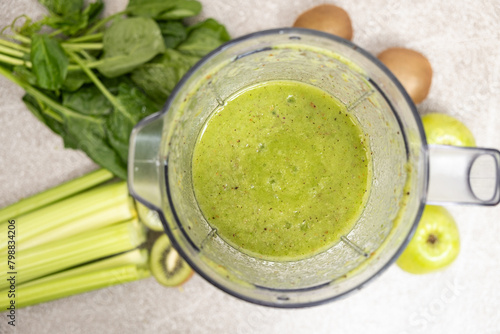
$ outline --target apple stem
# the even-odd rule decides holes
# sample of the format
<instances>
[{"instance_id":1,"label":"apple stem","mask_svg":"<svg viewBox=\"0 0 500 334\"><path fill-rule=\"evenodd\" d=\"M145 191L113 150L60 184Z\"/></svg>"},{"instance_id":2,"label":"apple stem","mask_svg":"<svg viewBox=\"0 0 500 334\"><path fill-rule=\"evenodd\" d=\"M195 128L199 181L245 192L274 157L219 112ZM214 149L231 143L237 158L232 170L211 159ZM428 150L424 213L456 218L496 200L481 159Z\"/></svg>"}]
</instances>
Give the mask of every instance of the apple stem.
<instances>
[{"instance_id":1,"label":"apple stem","mask_svg":"<svg viewBox=\"0 0 500 334\"><path fill-rule=\"evenodd\" d=\"M427 240L428 243L432 244L436 243L437 239L437 238L434 234L430 234Z\"/></svg>"}]
</instances>

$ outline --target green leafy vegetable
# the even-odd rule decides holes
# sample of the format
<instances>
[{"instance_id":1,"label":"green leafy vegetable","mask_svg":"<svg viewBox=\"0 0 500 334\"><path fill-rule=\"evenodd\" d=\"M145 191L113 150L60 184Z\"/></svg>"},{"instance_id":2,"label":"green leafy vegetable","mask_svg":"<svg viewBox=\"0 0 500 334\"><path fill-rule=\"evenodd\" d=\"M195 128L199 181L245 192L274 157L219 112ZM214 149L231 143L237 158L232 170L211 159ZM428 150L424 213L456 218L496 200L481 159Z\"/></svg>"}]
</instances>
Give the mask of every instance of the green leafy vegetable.
<instances>
[{"instance_id":1,"label":"green leafy vegetable","mask_svg":"<svg viewBox=\"0 0 500 334\"><path fill-rule=\"evenodd\" d=\"M160 15L156 17L156 19L163 20L175 20L182 19L188 17L194 16L200 13L202 8L201 4L197 1L178 1L173 8L169 10L164 12Z\"/></svg>"},{"instance_id":2,"label":"green leafy vegetable","mask_svg":"<svg viewBox=\"0 0 500 334\"><path fill-rule=\"evenodd\" d=\"M173 49L167 49L165 53L161 56L156 58L133 71L131 77L135 84L141 88L152 100L158 103L162 103L166 101L176 84L189 69L202 57L206 54L230 39L229 35L224 27L211 18L186 29L182 26L184 30L179 27L178 22L171 22L168 24L159 24L163 34L169 38L175 36L174 43L178 44L177 51ZM182 41L179 45L176 41Z\"/></svg>"},{"instance_id":3,"label":"green leafy vegetable","mask_svg":"<svg viewBox=\"0 0 500 334\"><path fill-rule=\"evenodd\" d=\"M164 103L177 83L182 77L199 59L198 57L183 54L175 50L168 49L162 56L141 66L132 73L131 77L135 84L143 90L154 101L160 104Z\"/></svg>"},{"instance_id":4,"label":"green leafy vegetable","mask_svg":"<svg viewBox=\"0 0 500 334\"><path fill-rule=\"evenodd\" d=\"M82 88L75 92L68 92L63 94L63 105L69 108L79 112L82 114L91 115L106 115L111 113L113 109L113 106L99 90L95 85L89 85Z\"/></svg>"},{"instance_id":5,"label":"green leafy vegetable","mask_svg":"<svg viewBox=\"0 0 500 334\"><path fill-rule=\"evenodd\" d=\"M61 121L60 116L56 112L52 111L30 94L25 94L22 99L26 106L32 113L36 117L42 122L46 124L53 132L61 136L65 133L64 125ZM56 116L52 118L50 115ZM76 142L75 144L72 146L76 146Z\"/></svg>"},{"instance_id":6,"label":"green leafy vegetable","mask_svg":"<svg viewBox=\"0 0 500 334\"><path fill-rule=\"evenodd\" d=\"M37 79L35 75L33 74L31 70L23 66L15 66L13 69L13 74L32 85L36 85L37 83Z\"/></svg>"},{"instance_id":7,"label":"green leafy vegetable","mask_svg":"<svg viewBox=\"0 0 500 334\"><path fill-rule=\"evenodd\" d=\"M99 15L102 11L104 7L102 0L98 0L95 2L91 3L86 7L82 13L82 16L87 19L86 20L88 24L92 24L93 23L97 20Z\"/></svg>"},{"instance_id":8,"label":"green leafy vegetable","mask_svg":"<svg viewBox=\"0 0 500 334\"><path fill-rule=\"evenodd\" d=\"M73 92L77 90L85 84L92 82L89 78L84 72L80 71L72 71L70 75L67 75L66 79L63 84L62 90Z\"/></svg>"},{"instance_id":9,"label":"green leafy vegetable","mask_svg":"<svg viewBox=\"0 0 500 334\"><path fill-rule=\"evenodd\" d=\"M0 73L12 81L24 88L28 93L23 99L30 111L34 113L36 117L45 123L51 130L60 135L63 139L65 147L82 150L93 160L99 165L104 166L114 174L125 180L127 176L126 167L126 163L109 143L106 127L107 117L81 114L60 104L36 89L19 80L0 67Z\"/></svg>"},{"instance_id":10,"label":"green leafy vegetable","mask_svg":"<svg viewBox=\"0 0 500 334\"><path fill-rule=\"evenodd\" d=\"M154 58L156 55L165 51L165 47L160 29L155 21L149 18L139 17L121 20L116 22L104 33L103 41L104 45L104 51L103 62L98 68L101 73L107 77L115 77L127 73L131 71L140 65Z\"/></svg>"},{"instance_id":11,"label":"green leafy vegetable","mask_svg":"<svg viewBox=\"0 0 500 334\"><path fill-rule=\"evenodd\" d=\"M230 40L230 36L224 26L212 19L208 19L188 28L188 38L176 48L183 53L199 57L202 57L215 48Z\"/></svg>"},{"instance_id":12,"label":"green leafy vegetable","mask_svg":"<svg viewBox=\"0 0 500 334\"><path fill-rule=\"evenodd\" d=\"M79 149L83 151L99 165L105 166L115 174L123 179L127 178L126 163L114 149L110 144L108 139L106 127L106 119L101 117L86 115L88 116L81 116L77 114L70 114L65 116L65 126L66 132L63 136L65 146L70 148Z\"/></svg>"},{"instance_id":13,"label":"green leafy vegetable","mask_svg":"<svg viewBox=\"0 0 500 334\"><path fill-rule=\"evenodd\" d=\"M23 99L26 106L35 116L63 139L65 147L82 150L97 163L121 178L127 178L127 160L130 132L138 121L161 108L182 76L208 52L230 39L224 27L212 19L190 26L179 20L198 14L201 9L200 2L192 0L130 0L126 10L101 19L99 15L103 8L103 0L95 0L85 7L82 0L39 0L49 9L49 14L35 23L26 15L16 18L10 27L12 34L9 39L0 37L0 73L27 91ZM39 33L43 27L44 34Z\"/></svg>"},{"instance_id":14,"label":"green leafy vegetable","mask_svg":"<svg viewBox=\"0 0 500 334\"><path fill-rule=\"evenodd\" d=\"M9 27L11 31L16 32L23 36L29 36L39 31L42 26L43 26L43 22L41 21L33 22L33 21L29 16L25 15L21 15L17 17L16 17ZM24 23L20 26L16 26L17 21L24 19Z\"/></svg>"},{"instance_id":15,"label":"green leafy vegetable","mask_svg":"<svg viewBox=\"0 0 500 334\"><path fill-rule=\"evenodd\" d=\"M159 109L161 105L158 105L152 102L137 88L130 82L124 81L118 85L118 99L123 108L116 110L107 118L106 129L110 144L126 165L128 154L129 140L130 134L134 126L143 118L151 114Z\"/></svg>"},{"instance_id":16,"label":"green leafy vegetable","mask_svg":"<svg viewBox=\"0 0 500 334\"><path fill-rule=\"evenodd\" d=\"M61 16L64 16L72 14L81 10L83 6L83 0L40 0L41 4L48 8L51 13Z\"/></svg>"},{"instance_id":17,"label":"green leafy vegetable","mask_svg":"<svg viewBox=\"0 0 500 334\"><path fill-rule=\"evenodd\" d=\"M33 71L37 79L37 84L39 87L51 90L57 90L61 88L65 80L69 61L58 41L46 35L35 34L32 39L31 48L31 62L33 67Z\"/></svg>"},{"instance_id":18,"label":"green leafy vegetable","mask_svg":"<svg viewBox=\"0 0 500 334\"><path fill-rule=\"evenodd\" d=\"M127 160L130 132L139 120L159 110L183 75L204 55L229 39L226 29L214 20L208 20L190 27L179 20L199 14L201 3L191 0L131 0L125 11L100 19L104 1L96 0L84 7L84 0L38 0L49 9L48 15L35 22L25 14L13 20L8 37L0 35L0 74L25 90L23 101L30 112L63 139L65 147L81 150L97 163L107 169L22 201L0 211L0 216L4 217L3 228L8 224L7 219L15 216L22 231L17 238L23 239L18 249L23 255L23 277L18 289L26 296L17 306L24 306L147 276L144 258L136 250L133 256L119 255L106 259L102 258L136 247L144 241L144 231L136 222L122 223L137 216L131 205L125 183L94 186L111 178L111 173L123 179L127 178ZM6 240L0 240L0 244L6 253ZM5 298L0 301L0 306L9 301Z\"/></svg>"},{"instance_id":19,"label":"green leafy vegetable","mask_svg":"<svg viewBox=\"0 0 500 334\"><path fill-rule=\"evenodd\" d=\"M32 25L24 26L22 30L27 31L28 28L33 31L38 31L42 25L46 25L58 30L58 32L70 35L79 33L95 21L102 10L104 6L102 0L98 0L95 2L89 4L86 8L82 10L83 5L83 1L79 0L43 0L42 2L49 10L53 15L46 16L40 21Z\"/></svg>"},{"instance_id":20,"label":"green leafy vegetable","mask_svg":"<svg viewBox=\"0 0 500 334\"><path fill-rule=\"evenodd\" d=\"M159 21L158 24L160 28L164 41L166 48L175 48L183 41L187 38L187 30L181 22L177 21Z\"/></svg>"},{"instance_id":21,"label":"green leafy vegetable","mask_svg":"<svg viewBox=\"0 0 500 334\"><path fill-rule=\"evenodd\" d=\"M129 15L149 17L160 20L172 20L181 19L199 14L201 10L201 5L198 1L190 0L130 0L126 10Z\"/></svg>"}]
</instances>

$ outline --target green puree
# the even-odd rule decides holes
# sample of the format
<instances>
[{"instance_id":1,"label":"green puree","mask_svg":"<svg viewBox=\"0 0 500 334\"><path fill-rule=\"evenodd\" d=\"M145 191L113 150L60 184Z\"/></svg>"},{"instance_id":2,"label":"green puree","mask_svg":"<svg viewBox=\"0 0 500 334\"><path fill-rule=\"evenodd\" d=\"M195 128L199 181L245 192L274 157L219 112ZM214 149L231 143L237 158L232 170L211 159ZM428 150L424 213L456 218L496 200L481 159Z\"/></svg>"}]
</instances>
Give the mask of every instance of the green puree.
<instances>
[{"instance_id":1,"label":"green puree","mask_svg":"<svg viewBox=\"0 0 500 334\"><path fill-rule=\"evenodd\" d=\"M225 241L246 253L261 258L279 260L293 260L306 257L329 248L352 229L365 205L371 173L367 141L354 117L348 114L344 105L325 92L313 86L293 81L269 81L238 92L221 107L215 110L206 124L195 146L192 169L195 193L200 207L209 223Z\"/></svg>"}]
</instances>

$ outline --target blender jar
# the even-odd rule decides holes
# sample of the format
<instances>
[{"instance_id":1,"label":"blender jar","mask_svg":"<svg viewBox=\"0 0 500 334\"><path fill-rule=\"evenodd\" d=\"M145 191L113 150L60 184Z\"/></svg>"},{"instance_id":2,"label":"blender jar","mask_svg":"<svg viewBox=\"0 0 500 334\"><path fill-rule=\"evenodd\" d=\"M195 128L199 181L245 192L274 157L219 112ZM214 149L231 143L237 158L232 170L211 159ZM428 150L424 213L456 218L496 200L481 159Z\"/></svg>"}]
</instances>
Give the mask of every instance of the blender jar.
<instances>
[{"instance_id":1,"label":"blender jar","mask_svg":"<svg viewBox=\"0 0 500 334\"><path fill-rule=\"evenodd\" d=\"M418 223L425 203L448 202L493 205L500 201L499 180L500 152L492 149L427 146L421 122L414 105L398 81L379 61L365 51L343 39L316 31L289 28L259 32L231 41L211 53L193 67L175 88L162 111L141 121L132 131L129 159L129 186L132 196L158 213L166 231L174 246L194 270L217 287L237 297L258 304L279 307L296 307L309 306L334 299L360 287L390 265L405 247ZM197 203L192 182L191 161L195 144L201 130L213 111L232 95L245 87L270 80L293 80L315 85L340 100L358 121L369 140L372 157L372 182L368 202L353 229L328 250L305 259L294 261L269 261L250 256L224 242L205 219ZM491 192L485 197L477 196L471 188L471 167L479 156L491 160L489 172L479 169L484 184Z\"/></svg>"}]
</instances>

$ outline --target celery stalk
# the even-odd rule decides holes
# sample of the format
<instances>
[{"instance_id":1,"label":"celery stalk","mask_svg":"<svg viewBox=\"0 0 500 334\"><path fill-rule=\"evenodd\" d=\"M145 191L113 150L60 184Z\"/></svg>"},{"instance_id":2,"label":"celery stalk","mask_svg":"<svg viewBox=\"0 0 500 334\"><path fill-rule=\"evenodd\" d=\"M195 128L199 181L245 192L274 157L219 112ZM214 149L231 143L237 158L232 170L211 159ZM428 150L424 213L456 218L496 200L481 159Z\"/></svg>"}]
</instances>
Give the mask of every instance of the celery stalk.
<instances>
[{"instance_id":1,"label":"celery stalk","mask_svg":"<svg viewBox=\"0 0 500 334\"><path fill-rule=\"evenodd\" d=\"M16 298L16 307L20 308L69 296L114 285L133 281L148 277L150 275L148 271L133 264L129 264L123 266L91 272L49 281L34 284L29 286L19 285L17 289ZM6 309L11 301L7 298L8 294L8 290L0 291L0 307Z\"/></svg>"},{"instance_id":2,"label":"celery stalk","mask_svg":"<svg viewBox=\"0 0 500 334\"><path fill-rule=\"evenodd\" d=\"M126 265L135 264L138 268L147 269L148 267L148 249L134 249L134 250L126 252L87 264L53 274L22 284L23 288L62 279L64 278L80 276L88 273L106 269L110 269Z\"/></svg>"},{"instance_id":3,"label":"celery stalk","mask_svg":"<svg viewBox=\"0 0 500 334\"><path fill-rule=\"evenodd\" d=\"M40 277L79 265L115 254L130 250L135 248L144 242L146 238L146 232L136 219L128 222L113 225L71 237L35 247L17 253L17 262L16 269L19 274L16 283L21 284ZM0 281L0 289L6 288L10 283Z\"/></svg>"},{"instance_id":4,"label":"celery stalk","mask_svg":"<svg viewBox=\"0 0 500 334\"><path fill-rule=\"evenodd\" d=\"M21 215L55 202L100 184L113 178L113 174L105 169L99 169L75 179L62 184L43 192L21 200L16 203L4 208L0 210L0 223L4 223L9 219L14 219Z\"/></svg>"},{"instance_id":5,"label":"celery stalk","mask_svg":"<svg viewBox=\"0 0 500 334\"><path fill-rule=\"evenodd\" d=\"M16 237L18 245L24 241L68 223L73 220L85 217L91 213L114 205L128 201L128 190L126 182L117 182L90 190L29 213L15 218L17 227ZM7 234L3 233L0 237L0 252L6 250L7 240Z\"/></svg>"},{"instance_id":6,"label":"celery stalk","mask_svg":"<svg viewBox=\"0 0 500 334\"><path fill-rule=\"evenodd\" d=\"M137 217L132 199L127 197L127 200L105 208L68 222L65 224L43 233L41 233L33 237L18 244L17 250L20 251L49 242L65 238L88 231L122 222Z\"/></svg>"}]
</instances>

